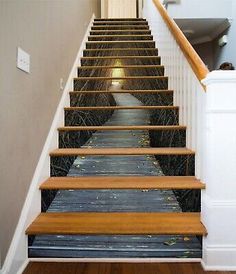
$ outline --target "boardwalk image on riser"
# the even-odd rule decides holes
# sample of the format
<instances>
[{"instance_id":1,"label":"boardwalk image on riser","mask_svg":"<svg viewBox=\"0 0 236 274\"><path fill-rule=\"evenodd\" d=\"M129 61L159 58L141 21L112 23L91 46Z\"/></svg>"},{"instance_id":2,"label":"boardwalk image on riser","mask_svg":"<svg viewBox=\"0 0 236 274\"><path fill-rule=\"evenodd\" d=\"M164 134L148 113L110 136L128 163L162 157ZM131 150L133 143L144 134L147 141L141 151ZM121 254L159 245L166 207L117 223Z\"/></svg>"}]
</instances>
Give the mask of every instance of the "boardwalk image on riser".
<instances>
[{"instance_id":1,"label":"boardwalk image on riser","mask_svg":"<svg viewBox=\"0 0 236 274\"><path fill-rule=\"evenodd\" d=\"M199 241L196 237L170 236L157 236L153 235L145 236L123 236L119 235L113 236L79 236L52 235L48 236L37 236L33 244L29 249L29 254L33 257L114 257L187 257L201 257L201 246ZM175 196L171 190L144 190L62 190L57 193L55 198L48 209L48 212L180 212L181 210ZM162 176L164 175L159 165L154 156L147 155L143 156L110 156L78 157L74 162L68 174L73 177L80 176L149 176ZM96 131L82 148L97 147L149 147L149 138L148 131L139 130L117 131L113 130L109 131ZM148 125L150 122L150 113L146 110L116 110L104 126L131 125ZM128 105L139 106L143 105L140 101L130 94L114 94L117 106L126 106Z\"/></svg>"},{"instance_id":2,"label":"boardwalk image on riser","mask_svg":"<svg viewBox=\"0 0 236 274\"><path fill-rule=\"evenodd\" d=\"M69 100L67 105L63 106L64 122L57 127L58 139L58 146L49 151L50 177L39 184L41 195L41 212L26 229L28 240L28 253L30 258L76 258L95 259L162 258L202 258L202 237L208 234L201 220L200 210L201 192L206 186L195 177L195 151L187 147L186 138L189 127L179 122L179 114L182 110L181 106L175 105L175 90L169 87L169 79L162 60L146 19L112 19L94 20L71 84L73 88L68 91Z\"/></svg>"}]
</instances>

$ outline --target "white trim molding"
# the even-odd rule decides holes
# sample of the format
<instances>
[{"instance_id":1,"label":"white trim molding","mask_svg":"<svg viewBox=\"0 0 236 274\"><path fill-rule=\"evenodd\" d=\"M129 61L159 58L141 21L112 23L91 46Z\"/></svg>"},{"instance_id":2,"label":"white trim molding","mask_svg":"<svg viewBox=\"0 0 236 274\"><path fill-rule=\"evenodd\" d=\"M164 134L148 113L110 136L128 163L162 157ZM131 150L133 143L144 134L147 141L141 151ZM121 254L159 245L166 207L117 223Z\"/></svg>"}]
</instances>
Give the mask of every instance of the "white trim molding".
<instances>
[{"instance_id":1,"label":"white trim molding","mask_svg":"<svg viewBox=\"0 0 236 274\"><path fill-rule=\"evenodd\" d=\"M76 263L74 262L85 263L135 263L194 263L198 262L199 263L201 262L201 258L33 258L29 260L31 261L29 262L69 262Z\"/></svg>"},{"instance_id":2,"label":"white trim molding","mask_svg":"<svg viewBox=\"0 0 236 274\"><path fill-rule=\"evenodd\" d=\"M28 226L41 211L41 197L39 188L39 184L44 180L50 176L50 163L49 152L58 147L58 135L57 128L64 124L64 107L69 105L69 91L71 91L73 86L73 78L77 76L77 68L80 63L80 59L83 55L83 51L86 47L86 43L95 15L93 14L76 57L63 92L61 99L56 111L51 127L44 146L32 180L29 189L16 229L1 272L1 274L20 274L28 261L28 245L27 236L25 235L25 231Z\"/></svg>"},{"instance_id":3,"label":"white trim molding","mask_svg":"<svg viewBox=\"0 0 236 274\"><path fill-rule=\"evenodd\" d=\"M203 170L203 180L206 185L206 189L202 196L202 220L208 231L208 236L203 239L203 258L202 265L207 270L236 270L236 217L236 144L236 128L235 124L236 118L236 71L213 71L202 81L206 88L206 103L204 111L204 124L202 138L204 155L202 168Z\"/></svg>"}]
</instances>

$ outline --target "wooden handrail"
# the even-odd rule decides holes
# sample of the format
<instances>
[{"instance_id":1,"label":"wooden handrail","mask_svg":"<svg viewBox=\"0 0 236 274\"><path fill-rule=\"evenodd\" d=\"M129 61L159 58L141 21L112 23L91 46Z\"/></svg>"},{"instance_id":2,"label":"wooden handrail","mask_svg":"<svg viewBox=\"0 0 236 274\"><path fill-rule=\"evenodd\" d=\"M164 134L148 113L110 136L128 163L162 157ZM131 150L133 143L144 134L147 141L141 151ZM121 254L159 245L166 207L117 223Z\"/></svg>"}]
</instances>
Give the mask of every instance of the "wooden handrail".
<instances>
[{"instance_id":1,"label":"wooden handrail","mask_svg":"<svg viewBox=\"0 0 236 274\"><path fill-rule=\"evenodd\" d=\"M157 8L163 19L174 37L180 47L182 51L196 75L196 76L199 80L200 81L204 79L209 72L208 68L206 66L202 60L192 46L178 26L175 22L168 14L166 10L159 0L153 0L153 2Z\"/></svg>"}]
</instances>

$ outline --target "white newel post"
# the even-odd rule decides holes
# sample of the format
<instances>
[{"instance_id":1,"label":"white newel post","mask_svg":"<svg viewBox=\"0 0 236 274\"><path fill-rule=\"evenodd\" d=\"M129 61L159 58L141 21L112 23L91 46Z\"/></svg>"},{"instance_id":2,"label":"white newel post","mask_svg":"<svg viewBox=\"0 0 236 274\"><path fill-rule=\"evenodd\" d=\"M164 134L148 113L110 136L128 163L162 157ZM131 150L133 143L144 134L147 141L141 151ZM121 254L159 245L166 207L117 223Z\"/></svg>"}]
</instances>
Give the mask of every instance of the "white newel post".
<instances>
[{"instance_id":1,"label":"white newel post","mask_svg":"<svg viewBox=\"0 0 236 274\"><path fill-rule=\"evenodd\" d=\"M203 240L203 266L208 270L236 270L236 71L213 71L202 81L206 86L206 106L204 112L204 120L202 139L203 150L202 161L202 179L206 184L206 189L203 193L202 198L202 220L206 227L209 235Z\"/></svg>"}]
</instances>

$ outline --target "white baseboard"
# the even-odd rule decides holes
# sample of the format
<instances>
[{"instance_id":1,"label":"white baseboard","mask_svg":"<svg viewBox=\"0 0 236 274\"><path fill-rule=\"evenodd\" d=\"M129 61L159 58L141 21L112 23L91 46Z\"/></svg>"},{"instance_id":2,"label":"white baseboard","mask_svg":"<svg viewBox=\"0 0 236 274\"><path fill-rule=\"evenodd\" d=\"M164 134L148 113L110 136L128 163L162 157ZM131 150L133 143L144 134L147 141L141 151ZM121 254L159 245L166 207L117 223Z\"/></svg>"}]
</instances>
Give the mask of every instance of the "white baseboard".
<instances>
[{"instance_id":1,"label":"white baseboard","mask_svg":"<svg viewBox=\"0 0 236 274\"><path fill-rule=\"evenodd\" d=\"M26 268L29 262L30 262L28 258L27 258L18 270L16 274L22 274L23 272Z\"/></svg>"},{"instance_id":2,"label":"white baseboard","mask_svg":"<svg viewBox=\"0 0 236 274\"><path fill-rule=\"evenodd\" d=\"M236 255L236 246L206 246L203 250L203 256L202 265L205 271L236 271L236 259L235 261Z\"/></svg>"},{"instance_id":3,"label":"white baseboard","mask_svg":"<svg viewBox=\"0 0 236 274\"><path fill-rule=\"evenodd\" d=\"M28 245L27 238L25 234L25 231L28 226L41 211L41 197L39 187L40 183L50 176L50 163L49 152L58 147L58 136L57 127L64 125L64 107L69 105L69 91L71 91L73 86L73 78L77 76L77 68L80 63L80 59L83 55L83 51L86 47L86 43L88 39L89 34L95 15L93 14L76 57L68 78L67 82L63 91L61 99L56 111L51 127L44 146L32 180L29 189L15 232L2 269L1 270L1 274L20 274L21 272L28 262Z\"/></svg>"}]
</instances>

